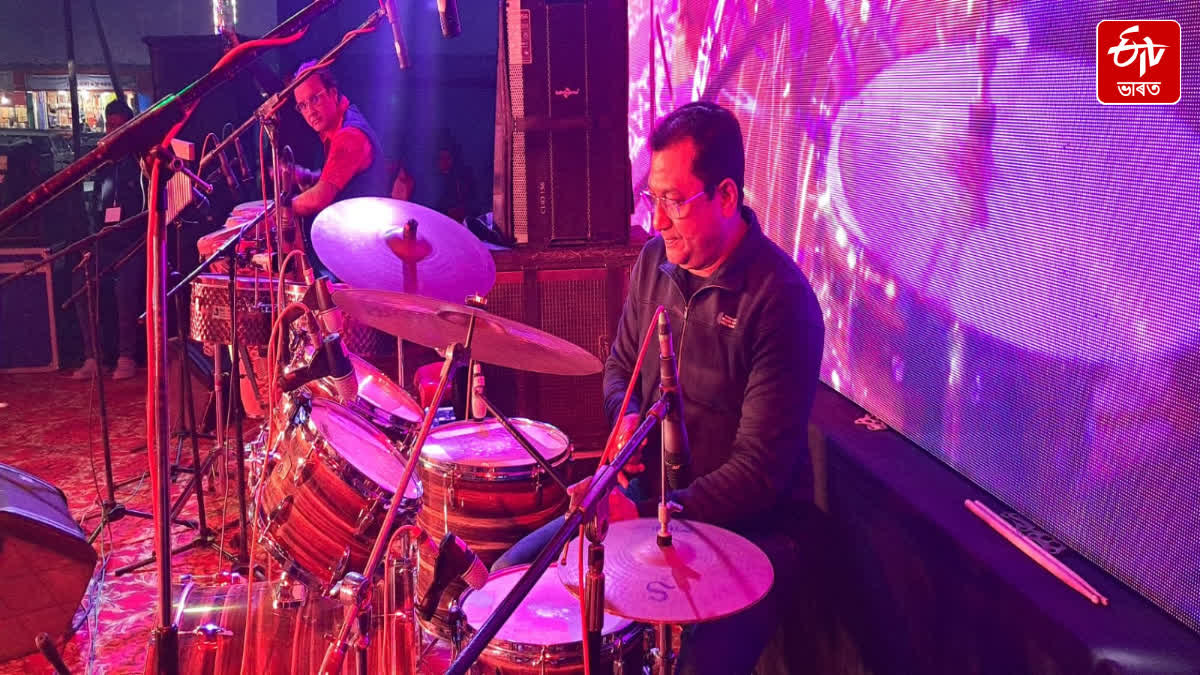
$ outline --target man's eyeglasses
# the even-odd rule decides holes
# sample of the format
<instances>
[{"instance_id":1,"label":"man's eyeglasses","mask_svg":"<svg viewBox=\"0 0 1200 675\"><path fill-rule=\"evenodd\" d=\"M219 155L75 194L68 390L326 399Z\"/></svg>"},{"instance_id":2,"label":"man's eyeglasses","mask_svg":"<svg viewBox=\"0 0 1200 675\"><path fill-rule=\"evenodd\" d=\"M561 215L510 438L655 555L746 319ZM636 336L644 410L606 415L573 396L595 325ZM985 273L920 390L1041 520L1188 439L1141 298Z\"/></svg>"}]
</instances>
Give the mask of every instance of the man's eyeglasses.
<instances>
[{"instance_id":1,"label":"man's eyeglasses","mask_svg":"<svg viewBox=\"0 0 1200 675\"><path fill-rule=\"evenodd\" d=\"M302 115L306 113L306 111L317 106L323 101L328 89L317 92L306 101L300 101L298 100L295 106L296 110Z\"/></svg>"},{"instance_id":2,"label":"man's eyeglasses","mask_svg":"<svg viewBox=\"0 0 1200 675\"><path fill-rule=\"evenodd\" d=\"M662 205L669 218L677 220L685 216L685 207L707 192L703 189L694 195L684 200L679 200L662 197L658 197L648 190L643 190L640 194L643 201L651 212L656 212L658 204Z\"/></svg>"}]
</instances>

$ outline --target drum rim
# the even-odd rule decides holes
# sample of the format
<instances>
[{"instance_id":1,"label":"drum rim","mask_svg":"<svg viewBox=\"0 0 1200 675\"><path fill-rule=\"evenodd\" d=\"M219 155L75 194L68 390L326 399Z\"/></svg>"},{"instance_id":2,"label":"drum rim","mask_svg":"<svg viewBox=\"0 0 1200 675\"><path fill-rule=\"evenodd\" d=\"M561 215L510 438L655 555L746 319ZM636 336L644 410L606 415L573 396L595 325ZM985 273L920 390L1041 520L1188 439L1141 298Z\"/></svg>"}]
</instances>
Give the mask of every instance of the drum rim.
<instances>
[{"instance_id":1,"label":"drum rim","mask_svg":"<svg viewBox=\"0 0 1200 675\"><path fill-rule=\"evenodd\" d=\"M583 640L546 645L493 638L484 649L485 654L512 664L526 666L543 665L553 667L583 662ZM603 634L601 640L601 657L614 658L636 645L636 638L644 629L644 624L606 612L607 615L629 622L610 633ZM468 640L476 634L477 628L467 621L465 611L465 603L476 590L468 587L457 602L463 609L463 635ZM523 564L502 569L489 575L489 580L504 575L525 573L531 565ZM542 579L546 579L557 564L553 562Z\"/></svg>"},{"instance_id":2,"label":"drum rim","mask_svg":"<svg viewBox=\"0 0 1200 675\"><path fill-rule=\"evenodd\" d=\"M530 457L527 464L508 466L487 466L435 459L426 454L423 448L420 460L420 468L437 476L485 482L497 482L526 480L544 474L544 469ZM558 467L571 459L574 449L573 444L565 432L551 424L527 418L508 418L516 426L530 425L545 428L560 436L566 442L561 451L552 458L546 457L547 462L553 467ZM440 425L430 433L430 437L439 430L455 427L488 423L468 420L463 420ZM508 433L501 428L502 433Z\"/></svg>"}]
</instances>

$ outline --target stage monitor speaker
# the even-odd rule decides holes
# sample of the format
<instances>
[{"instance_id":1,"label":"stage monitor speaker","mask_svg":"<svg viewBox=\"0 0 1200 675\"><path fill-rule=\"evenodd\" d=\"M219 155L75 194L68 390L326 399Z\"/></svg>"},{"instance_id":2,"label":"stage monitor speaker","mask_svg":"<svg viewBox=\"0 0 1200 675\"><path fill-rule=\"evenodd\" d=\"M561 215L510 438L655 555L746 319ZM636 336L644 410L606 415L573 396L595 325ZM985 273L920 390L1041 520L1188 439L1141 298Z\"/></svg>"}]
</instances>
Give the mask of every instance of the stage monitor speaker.
<instances>
[{"instance_id":1,"label":"stage monitor speaker","mask_svg":"<svg viewBox=\"0 0 1200 675\"><path fill-rule=\"evenodd\" d=\"M628 240L632 195L628 142L628 64L626 3L573 0L507 0L501 20L498 72L494 209L501 231L517 243L542 246L594 243L621 244Z\"/></svg>"},{"instance_id":2,"label":"stage monitor speaker","mask_svg":"<svg viewBox=\"0 0 1200 675\"><path fill-rule=\"evenodd\" d=\"M97 560L97 552L87 543L85 535L70 514L64 494L54 486L8 465L0 464L0 662L35 652L35 637L45 631L56 640L70 632L73 618L91 579Z\"/></svg>"}]
</instances>

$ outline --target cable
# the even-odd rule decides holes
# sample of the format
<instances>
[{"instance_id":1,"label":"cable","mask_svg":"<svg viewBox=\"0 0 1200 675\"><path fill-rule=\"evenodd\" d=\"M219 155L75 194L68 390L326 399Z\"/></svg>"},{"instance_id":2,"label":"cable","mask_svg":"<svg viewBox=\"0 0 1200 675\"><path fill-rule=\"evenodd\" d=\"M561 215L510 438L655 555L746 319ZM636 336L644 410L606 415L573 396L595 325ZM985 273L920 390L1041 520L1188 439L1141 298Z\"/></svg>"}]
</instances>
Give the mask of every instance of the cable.
<instances>
[{"instance_id":1,"label":"cable","mask_svg":"<svg viewBox=\"0 0 1200 675\"><path fill-rule=\"evenodd\" d=\"M289 45L303 38L308 29L308 25L291 35L277 38L262 38L241 43L226 53L213 67L210 72L214 72L235 59L242 53L253 49L283 46Z\"/></svg>"},{"instance_id":2,"label":"cable","mask_svg":"<svg viewBox=\"0 0 1200 675\"><path fill-rule=\"evenodd\" d=\"M645 357L654 334L659 316L665 310L664 306L659 306L650 320L646 334L641 345L636 363L629 380L624 398L618 412L617 422L613 427L606 443L605 449L601 456L600 465L606 464L614 457L617 451L615 446L621 419L630 401L634 388L639 381ZM618 478L623 487L628 487L628 481L622 473Z\"/></svg>"}]
</instances>

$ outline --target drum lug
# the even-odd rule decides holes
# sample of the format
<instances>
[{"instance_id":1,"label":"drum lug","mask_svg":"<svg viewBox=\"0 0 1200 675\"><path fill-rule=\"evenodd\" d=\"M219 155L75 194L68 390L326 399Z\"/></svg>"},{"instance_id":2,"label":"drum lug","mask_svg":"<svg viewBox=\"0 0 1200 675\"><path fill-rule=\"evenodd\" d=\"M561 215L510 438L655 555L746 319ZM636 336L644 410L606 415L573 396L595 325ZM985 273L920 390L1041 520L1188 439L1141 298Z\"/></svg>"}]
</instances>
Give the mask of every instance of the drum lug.
<instances>
[{"instance_id":1,"label":"drum lug","mask_svg":"<svg viewBox=\"0 0 1200 675\"><path fill-rule=\"evenodd\" d=\"M337 589L339 580L344 577L349 567L351 552L351 548L347 545L344 550L342 555L331 571L330 577L326 587L332 591Z\"/></svg>"},{"instance_id":2,"label":"drum lug","mask_svg":"<svg viewBox=\"0 0 1200 675\"><path fill-rule=\"evenodd\" d=\"M534 485L536 503L539 508L543 506L543 474L540 469L535 476Z\"/></svg>"},{"instance_id":3,"label":"drum lug","mask_svg":"<svg viewBox=\"0 0 1200 675\"><path fill-rule=\"evenodd\" d=\"M306 457L297 463L297 465L291 476L291 481L293 485L299 487L309 479L315 470L315 464L311 461L310 457Z\"/></svg>"},{"instance_id":4,"label":"drum lug","mask_svg":"<svg viewBox=\"0 0 1200 675\"><path fill-rule=\"evenodd\" d=\"M291 580L285 579L273 587L273 601L272 605L274 609L288 609L300 607L304 605L307 599L308 588L301 584L292 582Z\"/></svg>"},{"instance_id":5,"label":"drum lug","mask_svg":"<svg viewBox=\"0 0 1200 675\"><path fill-rule=\"evenodd\" d=\"M360 511L357 516L355 531L356 535L361 536L365 535L375 521L381 506L381 500L378 498L372 498Z\"/></svg>"},{"instance_id":6,"label":"drum lug","mask_svg":"<svg viewBox=\"0 0 1200 675\"><path fill-rule=\"evenodd\" d=\"M217 649L222 638L230 638L234 636L233 632L219 625L211 623L208 623L197 627L191 632L200 638L200 646L205 649Z\"/></svg>"},{"instance_id":7,"label":"drum lug","mask_svg":"<svg viewBox=\"0 0 1200 675\"><path fill-rule=\"evenodd\" d=\"M274 526L281 525L286 521L290 514L291 508L294 502L294 496L288 495L275 506L269 514L264 528L263 529L263 534L268 533Z\"/></svg>"}]
</instances>

